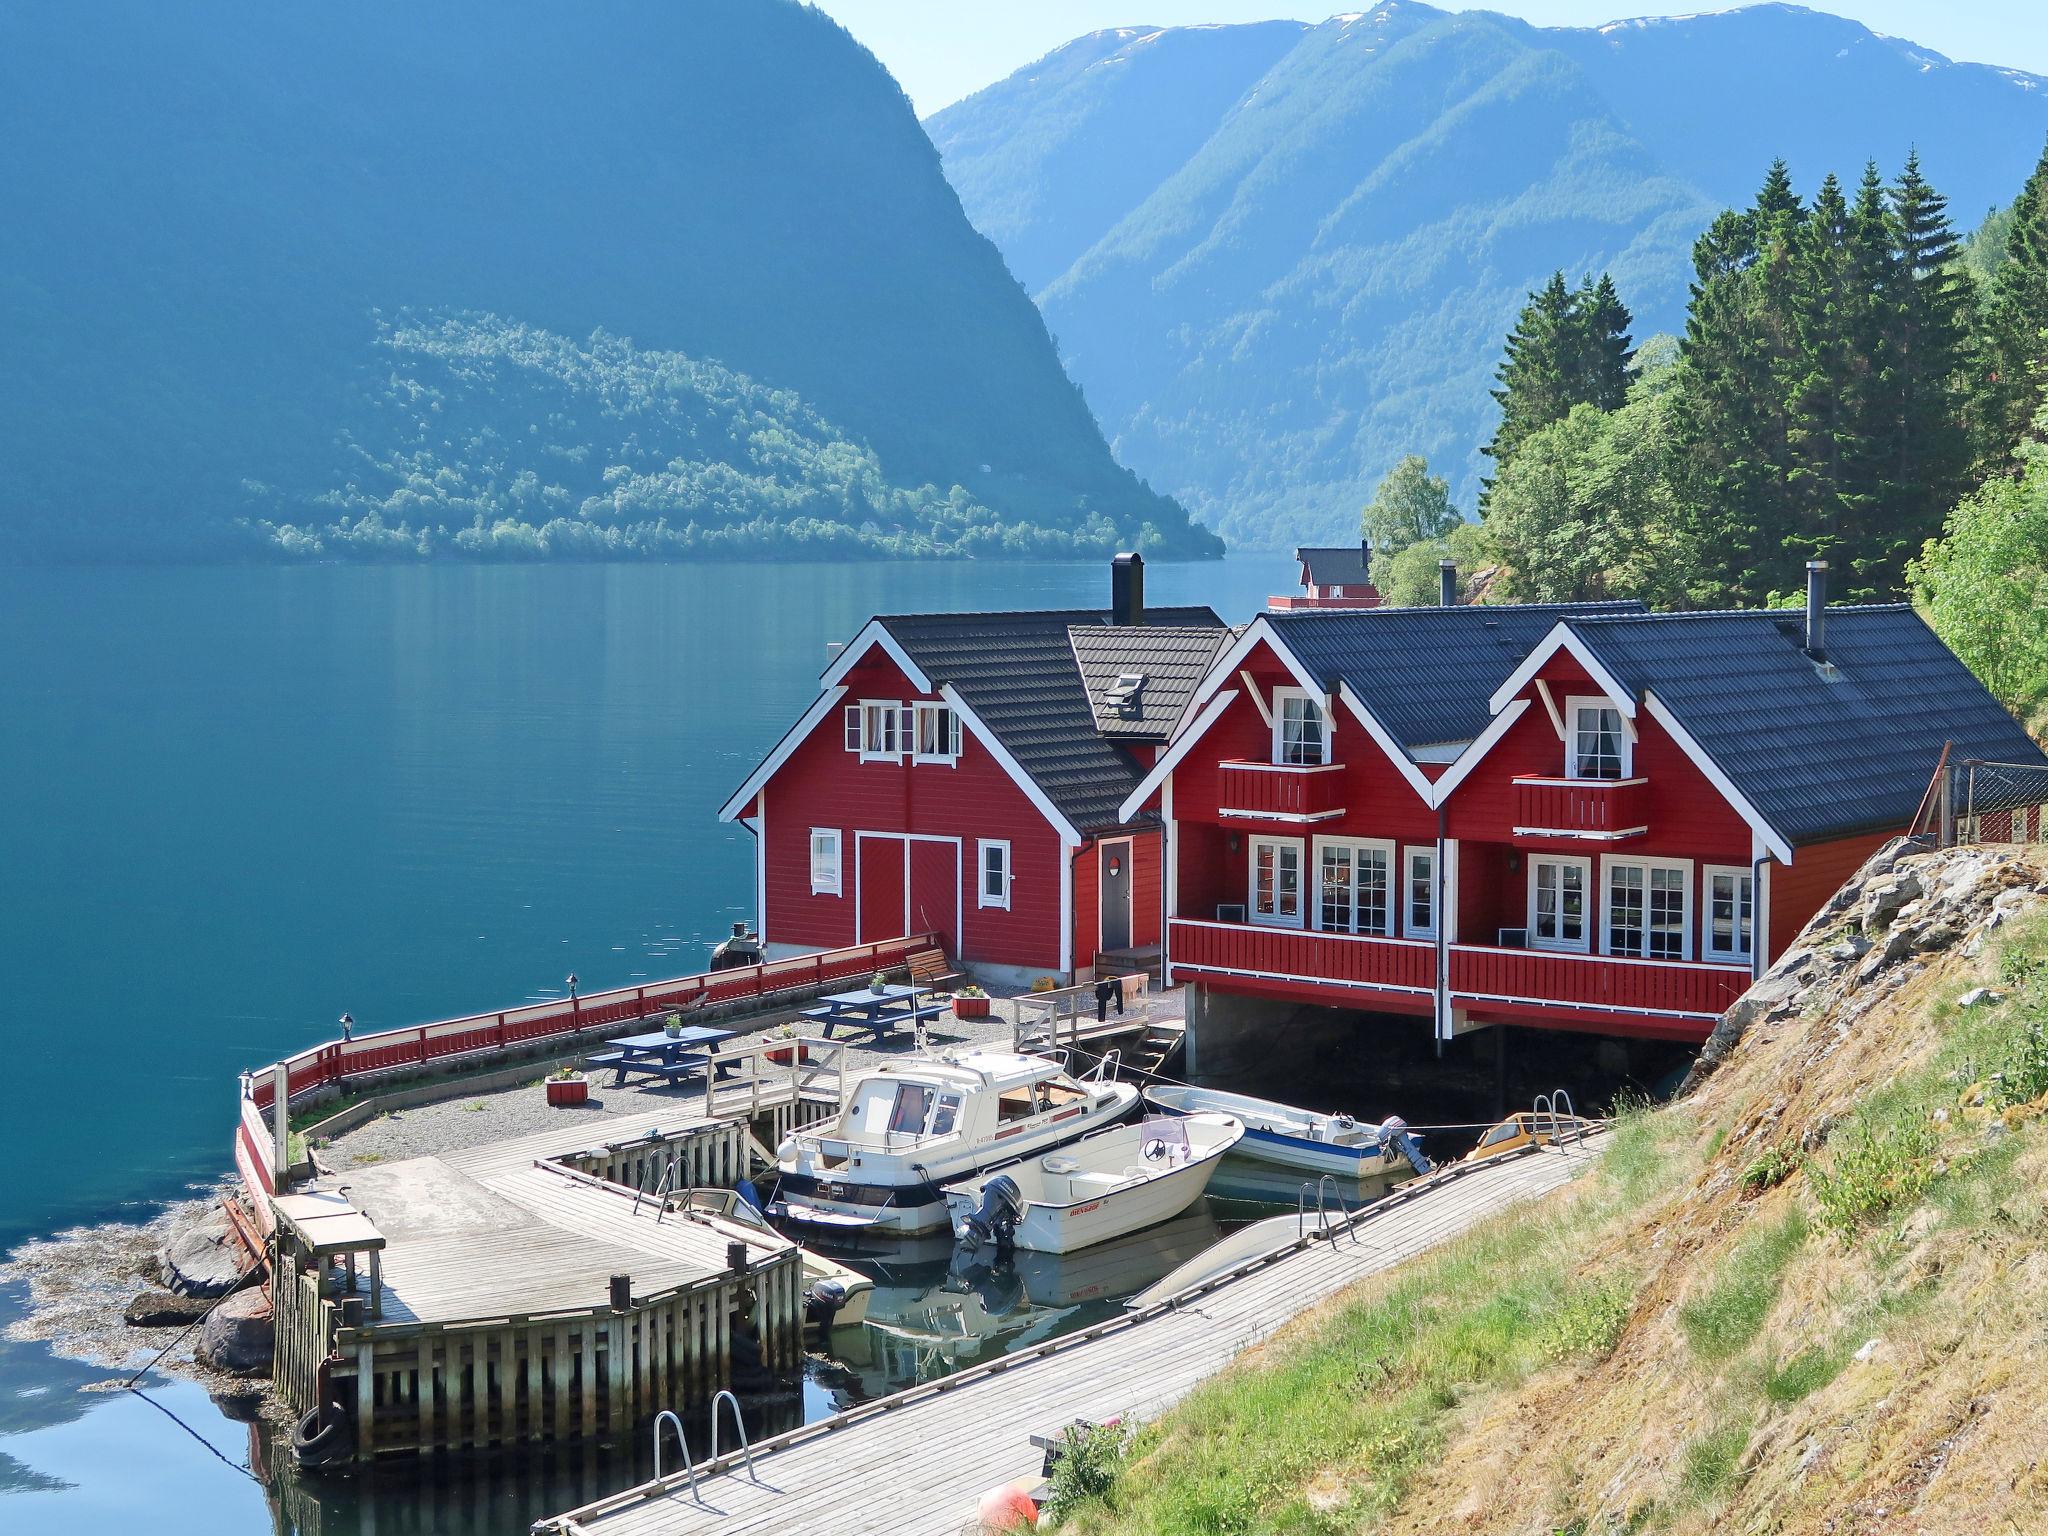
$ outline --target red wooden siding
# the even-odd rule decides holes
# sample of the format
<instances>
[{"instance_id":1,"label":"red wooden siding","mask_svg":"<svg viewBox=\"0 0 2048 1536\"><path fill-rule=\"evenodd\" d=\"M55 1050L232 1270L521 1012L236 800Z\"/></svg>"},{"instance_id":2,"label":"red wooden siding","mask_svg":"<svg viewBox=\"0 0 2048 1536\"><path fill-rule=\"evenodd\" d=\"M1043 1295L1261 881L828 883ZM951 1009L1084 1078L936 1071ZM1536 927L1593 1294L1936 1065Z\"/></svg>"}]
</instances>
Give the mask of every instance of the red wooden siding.
<instances>
[{"instance_id":1,"label":"red wooden siding","mask_svg":"<svg viewBox=\"0 0 2048 1536\"><path fill-rule=\"evenodd\" d=\"M1073 964L1077 969L1090 967L1099 948L1100 861L1101 845L1091 840L1073 852Z\"/></svg>"},{"instance_id":2,"label":"red wooden siding","mask_svg":"<svg viewBox=\"0 0 2048 1536\"><path fill-rule=\"evenodd\" d=\"M1436 960L1433 944L1176 919L1170 944L1176 977L1229 986L1239 982L1307 983L1314 991L1357 1007L1429 1012L1433 1006Z\"/></svg>"},{"instance_id":3,"label":"red wooden siding","mask_svg":"<svg viewBox=\"0 0 2048 1536\"><path fill-rule=\"evenodd\" d=\"M1161 943L1163 904L1163 837L1155 830L1137 836L1132 842L1132 944L1140 948Z\"/></svg>"},{"instance_id":4,"label":"red wooden siding","mask_svg":"<svg viewBox=\"0 0 2048 1536\"><path fill-rule=\"evenodd\" d=\"M1136 828L1129 835L1128 845L1121 843L1122 833L1090 842L1074 853L1074 965L1078 968L1090 967L1101 947L1101 860L1106 846L1129 858L1131 873L1131 943L1134 948L1160 943L1163 887L1163 840L1157 828Z\"/></svg>"},{"instance_id":5,"label":"red wooden siding","mask_svg":"<svg viewBox=\"0 0 2048 1536\"><path fill-rule=\"evenodd\" d=\"M1789 865L1772 865L1769 870L1768 913L1771 958L1775 960L1790 947L1803 927L1865 861L1896 833L1879 833L1794 848L1794 861Z\"/></svg>"},{"instance_id":6,"label":"red wooden siding","mask_svg":"<svg viewBox=\"0 0 2048 1536\"><path fill-rule=\"evenodd\" d=\"M959 839L959 932L954 934L953 843L913 843L911 857L911 926L918 927L917 910L928 910L950 953L963 961L1059 970L1062 847L1052 826L978 739L964 725L958 765L868 762L845 750L842 715L829 713L769 780L758 808L764 817L765 909L760 915L763 937L772 943L827 948L855 942L856 879L863 870L873 870L875 913L864 890L860 925L867 932L902 932L904 893L902 843L860 839L863 857L856 861L856 832L911 834ZM893 663L878 650L871 652L844 678L848 705L865 698L912 702L920 697ZM981 838L1011 843L1012 889L1009 909L978 904L978 843ZM842 839L842 894L811 894L809 835L814 827L838 830ZM893 855L895 873L882 867Z\"/></svg>"},{"instance_id":7,"label":"red wooden siding","mask_svg":"<svg viewBox=\"0 0 2048 1536\"><path fill-rule=\"evenodd\" d=\"M1239 815L1291 819L1328 816L1343 809L1345 770L1341 764L1313 767L1276 766L1268 764L1227 761L1220 765L1218 790L1222 809Z\"/></svg>"},{"instance_id":8,"label":"red wooden siding","mask_svg":"<svg viewBox=\"0 0 2048 1536\"><path fill-rule=\"evenodd\" d=\"M1477 997L1499 1000L1549 1000L1624 1013L1635 1010L1699 1016L1702 1038L1714 1020L1748 988L1749 968L1652 962L1527 950L1505 950L1457 945L1451 948L1451 988L1455 1002Z\"/></svg>"},{"instance_id":9,"label":"red wooden siding","mask_svg":"<svg viewBox=\"0 0 2048 1536\"><path fill-rule=\"evenodd\" d=\"M1568 839L1595 836L1608 840L1628 840L1625 835L1637 829L1648 830L1647 781L1639 777L1610 782L1592 782L1553 778L1516 778L1516 842L1543 846L1554 840L1535 835L1550 832L1568 834Z\"/></svg>"}]
</instances>

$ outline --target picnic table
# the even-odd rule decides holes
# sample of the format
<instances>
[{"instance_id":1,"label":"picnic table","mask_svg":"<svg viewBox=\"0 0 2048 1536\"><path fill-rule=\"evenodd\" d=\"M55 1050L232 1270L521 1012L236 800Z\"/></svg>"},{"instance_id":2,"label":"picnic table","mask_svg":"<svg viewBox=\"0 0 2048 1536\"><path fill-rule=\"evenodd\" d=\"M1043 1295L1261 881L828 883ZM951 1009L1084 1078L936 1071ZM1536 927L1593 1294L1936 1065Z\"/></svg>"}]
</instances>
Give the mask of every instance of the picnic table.
<instances>
[{"instance_id":1,"label":"picnic table","mask_svg":"<svg viewBox=\"0 0 2048 1536\"><path fill-rule=\"evenodd\" d=\"M824 1038L831 1039L834 1028L842 1024L866 1030L876 1042L903 1023L918 1023L946 1012L947 1004L943 1002L919 1003L923 990L917 986L889 983L878 992L871 987L821 997L814 1006L801 1010L801 1016L822 1024Z\"/></svg>"},{"instance_id":2,"label":"picnic table","mask_svg":"<svg viewBox=\"0 0 2048 1536\"><path fill-rule=\"evenodd\" d=\"M611 1050L588 1058L588 1065L614 1069L614 1086L623 1084L628 1073L660 1077L672 1082L696 1076L709 1065L722 1076L724 1072L715 1059L719 1045L734 1038L736 1032L707 1026L692 1026L672 1035L662 1029L606 1041Z\"/></svg>"}]
</instances>

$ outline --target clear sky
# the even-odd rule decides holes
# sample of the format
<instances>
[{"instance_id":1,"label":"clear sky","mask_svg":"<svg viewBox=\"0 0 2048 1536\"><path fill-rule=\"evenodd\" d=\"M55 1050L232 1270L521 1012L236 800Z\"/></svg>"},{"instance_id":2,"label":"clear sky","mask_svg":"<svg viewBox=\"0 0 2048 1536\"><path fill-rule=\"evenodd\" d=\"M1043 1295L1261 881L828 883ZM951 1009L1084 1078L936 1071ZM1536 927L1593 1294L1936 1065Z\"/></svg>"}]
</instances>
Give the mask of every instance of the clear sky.
<instances>
[{"instance_id":1,"label":"clear sky","mask_svg":"<svg viewBox=\"0 0 2048 1536\"><path fill-rule=\"evenodd\" d=\"M1113 26L1237 22L1284 17L1316 21L1347 9L1363 9L1371 0L1338 0L1327 6L1303 5L1297 0L811 0L842 23L887 65L924 115L1007 75L1076 36ZM1876 31L1902 37L1959 60L1993 63L2048 75L2048 0L1839 0L1811 7L1857 19ZM1593 25L1622 16L1734 8L1710 4L1673 4L1667 11L1619 0L1494 0L1480 7L1456 0L1430 0L1442 10L1484 9L1517 15L1539 25Z\"/></svg>"}]
</instances>

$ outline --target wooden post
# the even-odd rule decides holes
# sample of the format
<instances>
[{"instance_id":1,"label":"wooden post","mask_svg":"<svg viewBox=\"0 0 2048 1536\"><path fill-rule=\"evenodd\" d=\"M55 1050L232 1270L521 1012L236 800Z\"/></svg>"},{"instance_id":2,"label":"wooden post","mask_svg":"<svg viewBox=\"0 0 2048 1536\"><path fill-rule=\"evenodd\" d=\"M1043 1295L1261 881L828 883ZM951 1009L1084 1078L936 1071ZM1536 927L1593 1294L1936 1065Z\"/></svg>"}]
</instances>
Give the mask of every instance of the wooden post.
<instances>
[{"instance_id":1,"label":"wooden post","mask_svg":"<svg viewBox=\"0 0 2048 1536\"><path fill-rule=\"evenodd\" d=\"M272 1107L272 1171L275 1188L284 1188L288 1168L289 1133L288 1066L281 1061L272 1068L273 1098Z\"/></svg>"}]
</instances>

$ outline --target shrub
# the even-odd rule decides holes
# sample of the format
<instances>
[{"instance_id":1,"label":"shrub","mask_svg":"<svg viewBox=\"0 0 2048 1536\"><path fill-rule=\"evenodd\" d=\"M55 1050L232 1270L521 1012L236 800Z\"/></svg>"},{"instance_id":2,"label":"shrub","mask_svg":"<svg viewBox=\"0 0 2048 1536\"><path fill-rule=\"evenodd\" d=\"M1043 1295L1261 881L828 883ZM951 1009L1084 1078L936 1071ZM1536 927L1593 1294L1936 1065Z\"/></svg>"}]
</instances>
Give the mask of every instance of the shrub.
<instances>
[{"instance_id":1,"label":"shrub","mask_svg":"<svg viewBox=\"0 0 2048 1536\"><path fill-rule=\"evenodd\" d=\"M1910 1108L1890 1116L1874 1127L1871 1117L1859 1117L1848 1135L1837 1140L1825 1167L1814 1166L1809 1174L1826 1226L1847 1235L1922 1195L1936 1178L1937 1133L1927 1117Z\"/></svg>"},{"instance_id":2,"label":"shrub","mask_svg":"<svg viewBox=\"0 0 2048 1536\"><path fill-rule=\"evenodd\" d=\"M1745 1193L1751 1195L1761 1194L1783 1182L1797 1167L1797 1159L1787 1154L1778 1146L1768 1147L1747 1165L1740 1176L1740 1185Z\"/></svg>"},{"instance_id":3,"label":"shrub","mask_svg":"<svg viewBox=\"0 0 2048 1536\"><path fill-rule=\"evenodd\" d=\"M1628 1323L1634 1288L1629 1276L1611 1275L1595 1281L1575 1284L1568 1292L1542 1331L1539 1344L1543 1354L1553 1361L1580 1358L1599 1361L1612 1353Z\"/></svg>"},{"instance_id":4,"label":"shrub","mask_svg":"<svg viewBox=\"0 0 2048 1536\"><path fill-rule=\"evenodd\" d=\"M1130 1441L1120 1424L1069 1426L1064 1431L1064 1443L1051 1467L1049 1491L1041 1512L1050 1521L1062 1521L1083 1504L1100 1501L1110 1493L1122 1476Z\"/></svg>"}]
</instances>

